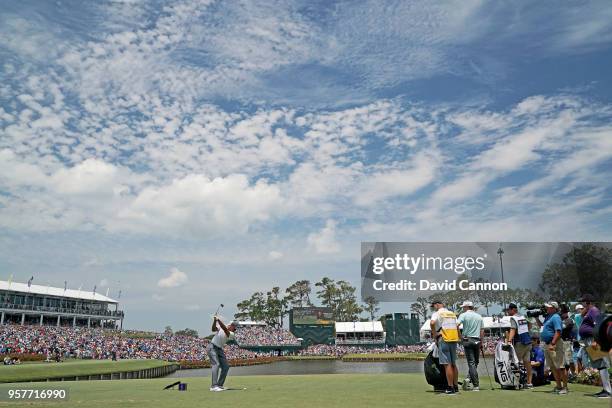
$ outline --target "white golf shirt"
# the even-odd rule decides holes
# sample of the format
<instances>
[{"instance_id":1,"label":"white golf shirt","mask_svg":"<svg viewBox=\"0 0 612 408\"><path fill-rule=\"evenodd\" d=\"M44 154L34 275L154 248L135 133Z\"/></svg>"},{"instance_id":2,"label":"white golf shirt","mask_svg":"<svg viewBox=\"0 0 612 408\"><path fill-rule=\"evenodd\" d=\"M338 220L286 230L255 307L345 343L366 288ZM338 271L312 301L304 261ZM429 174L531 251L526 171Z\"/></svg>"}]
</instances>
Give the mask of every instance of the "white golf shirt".
<instances>
[{"instance_id":1,"label":"white golf shirt","mask_svg":"<svg viewBox=\"0 0 612 408\"><path fill-rule=\"evenodd\" d=\"M230 340L234 340L236 338L235 337L234 333L230 331L230 335L229 338L221 328L219 324L217 322L216 326L218 330L211 340L212 344L220 348L223 348L226 343Z\"/></svg>"}]
</instances>

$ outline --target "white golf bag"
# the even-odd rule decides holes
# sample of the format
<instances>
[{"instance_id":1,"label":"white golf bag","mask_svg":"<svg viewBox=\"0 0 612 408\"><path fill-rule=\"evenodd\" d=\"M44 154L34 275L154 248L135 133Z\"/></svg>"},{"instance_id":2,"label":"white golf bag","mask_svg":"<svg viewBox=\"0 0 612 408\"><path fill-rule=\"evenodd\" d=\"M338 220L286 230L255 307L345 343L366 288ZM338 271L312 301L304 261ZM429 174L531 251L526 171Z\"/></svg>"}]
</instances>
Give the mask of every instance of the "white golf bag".
<instances>
[{"instance_id":1,"label":"white golf bag","mask_svg":"<svg viewBox=\"0 0 612 408\"><path fill-rule=\"evenodd\" d=\"M519 362L513 346L511 345L506 345L502 342L499 342L495 349L495 370L494 374L496 382L500 384L502 389L521 389L526 387L526 371L522 363Z\"/></svg>"}]
</instances>

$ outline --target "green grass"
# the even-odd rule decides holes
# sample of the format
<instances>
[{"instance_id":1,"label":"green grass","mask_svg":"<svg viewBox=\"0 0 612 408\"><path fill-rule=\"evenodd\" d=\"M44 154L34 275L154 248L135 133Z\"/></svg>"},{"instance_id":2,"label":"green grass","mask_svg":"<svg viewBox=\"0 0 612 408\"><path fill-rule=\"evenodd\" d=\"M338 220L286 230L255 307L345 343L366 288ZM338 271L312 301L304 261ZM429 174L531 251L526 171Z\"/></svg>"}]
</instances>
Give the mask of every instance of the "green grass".
<instances>
[{"instance_id":1,"label":"green grass","mask_svg":"<svg viewBox=\"0 0 612 408\"><path fill-rule=\"evenodd\" d=\"M20 365L0 366L0 383L7 382L42 380L47 378L62 377L79 376L131 371L163 366L171 363L157 360L121 360L117 361L105 360L72 360L59 363L43 363Z\"/></svg>"},{"instance_id":2,"label":"green grass","mask_svg":"<svg viewBox=\"0 0 612 408\"><path fill-rule=\"evenodd\" d=\"M378 375L338 374L332 375L276 376L243 376L229 377L226 387L249 387L245 391L208 392L209 378L185 378L180 381L188 383L188 391L162 391L162 387L176 380L170 379L46 383L40 386L60 386L69 388L69 400L61 403L34 403L29 406L48 406L100 408L129 407L160 408L179 407L183 408L200 407L264 408L277 407L305 408L320 407L383 407L437 407L446 406L456 408L492 407L499 408L523 406L528 407L536 406L562 408L589 407L607 407L610 402L583 395L600 391L596 387L572 385L568 396L553 395L547 392L552 386L537 388L531 391L518 391L484 390L478 393L464 392L456 396L435 395L421 374L383 374ZM21 386L30 387L36 384L0 384L0 391L6 395L7 389ZM0 407L11 406L23 406L27 403L20 404L0 402Z\"/></svg>"}]
</instances>

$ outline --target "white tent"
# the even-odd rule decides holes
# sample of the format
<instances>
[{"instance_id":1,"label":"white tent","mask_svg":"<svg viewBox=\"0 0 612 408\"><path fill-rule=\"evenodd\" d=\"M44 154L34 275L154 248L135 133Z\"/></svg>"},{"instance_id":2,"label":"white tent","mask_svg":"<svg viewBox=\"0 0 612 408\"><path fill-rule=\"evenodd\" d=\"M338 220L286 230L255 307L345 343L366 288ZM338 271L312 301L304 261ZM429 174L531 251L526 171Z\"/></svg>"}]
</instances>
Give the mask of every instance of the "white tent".
<instances>
[{"instance_id":1,"label":"white tent","mask_svg":"<svg viewBox=\"0 0 612 408\"><path fill-rule=\"evenodd\" d=\"M375 344L381 344L385 342L385 333L381 321L369 321L367 322L335 322L335 328L336 336L335 343L338 344L354 345Z\"/></svg>"},{"instance_id":2,"label":"white tent","mask_svg":"<svg viewBox=\"0 0 612 408\"><path fill-rule=\"evenodd\" d=\"M385 330L383 330L382 322L378 321L370 321L366 322L335 322L335 329L336 333L352 333L375 332L381 333Z\"/></svg>"}]
</instances>

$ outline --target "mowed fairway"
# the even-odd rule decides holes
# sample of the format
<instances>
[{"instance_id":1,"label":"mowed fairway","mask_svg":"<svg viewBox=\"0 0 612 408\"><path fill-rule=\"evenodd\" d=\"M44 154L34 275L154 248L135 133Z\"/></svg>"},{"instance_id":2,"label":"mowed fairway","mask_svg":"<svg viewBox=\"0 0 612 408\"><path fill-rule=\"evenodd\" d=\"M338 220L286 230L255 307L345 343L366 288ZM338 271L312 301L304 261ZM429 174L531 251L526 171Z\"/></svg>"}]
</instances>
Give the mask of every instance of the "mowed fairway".
<instances>
[{"instance_id":1,"label":"mowed fairway","mask_svg":"<svg viewBox=\"0 0 612 408\"><path fill-rule=\"evenodd\" d=\"M553 407L557 408L596 407L607 407L610 402L583 395L600 391L596 387L572 385L568 396L553 395L547 392L550 386L529 391L518 391L484 390L480 392L464 392L456 396L435 395L420 374L382 374L378 375L344 374L331 375L251 376L229 377L226 387L248 387L248 389L215 393L208 391L209 378L192 378L180 379L188 384L188 391L162 391L162 387L178 379L169 379L73 382L54 383L0 384L0 390L5 396L8 389L17 387L46 386L69 387L70 401L54 403L18 403L0 402L0 406L48 406L100 408L127 407L165 408L172 407L247 407L254 408L289 407L293 408L336 407L348 408L365 407L434 407L446 406L456 408L515 407Z\"/></svg>"}]
</instances>

